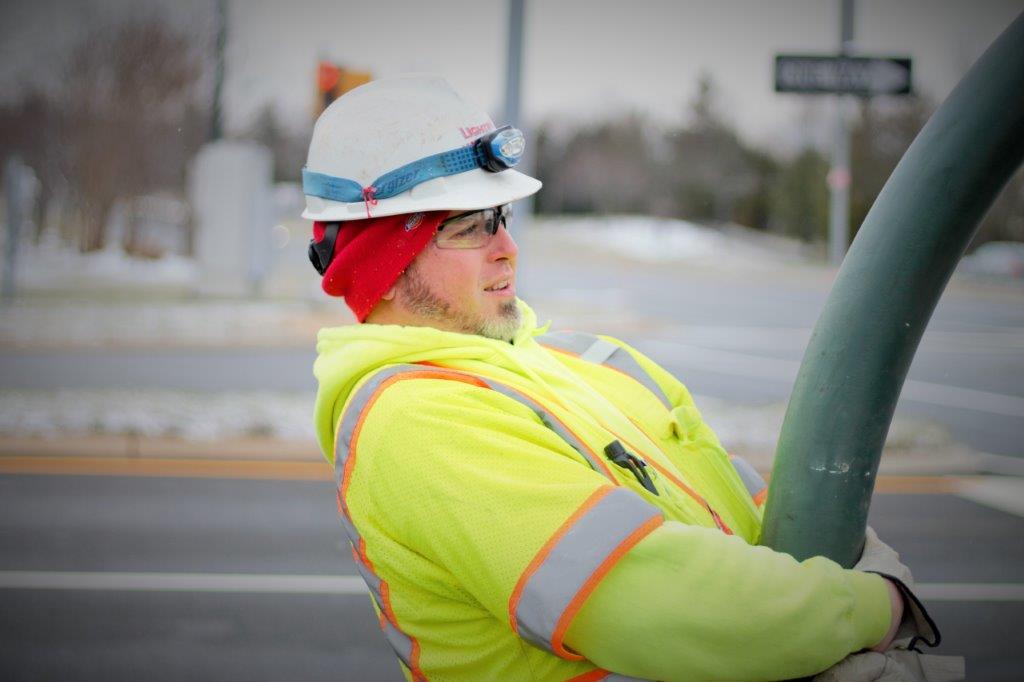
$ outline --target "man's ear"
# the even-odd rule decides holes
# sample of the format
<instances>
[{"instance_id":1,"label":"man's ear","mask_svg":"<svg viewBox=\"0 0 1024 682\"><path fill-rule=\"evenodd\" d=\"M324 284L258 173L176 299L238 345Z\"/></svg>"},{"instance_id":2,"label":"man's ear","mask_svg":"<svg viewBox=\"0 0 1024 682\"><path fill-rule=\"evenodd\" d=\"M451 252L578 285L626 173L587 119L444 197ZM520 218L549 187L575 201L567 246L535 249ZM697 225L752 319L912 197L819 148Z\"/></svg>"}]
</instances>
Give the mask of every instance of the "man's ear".
<instances>
[{"instance_id":1,"label":"man's ear","mask_svg":"<svg viewBox=\"0 0 1024 682\"><path fill-rule=\"evenodd\" d=\"M397 285L393 285L382 295L381 300L385 300L389 301L394 299L396 293Z\"/></svg>"}]
</instances>

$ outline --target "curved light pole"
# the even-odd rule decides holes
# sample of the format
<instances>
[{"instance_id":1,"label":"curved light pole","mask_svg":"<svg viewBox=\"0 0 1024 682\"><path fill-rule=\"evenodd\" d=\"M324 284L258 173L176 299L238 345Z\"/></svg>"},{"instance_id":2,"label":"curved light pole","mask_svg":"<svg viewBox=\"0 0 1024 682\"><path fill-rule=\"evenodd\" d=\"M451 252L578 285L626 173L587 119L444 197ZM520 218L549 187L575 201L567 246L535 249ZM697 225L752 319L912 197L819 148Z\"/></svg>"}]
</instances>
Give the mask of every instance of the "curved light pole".
<instances>
[{"instance_id":1,"label":"curved light pole","mask_svg":"<svg viewBox=\"0 0 1024 682\"><path fill-rule=\"evenodd\" d=\"M907 371L938 299L988 207L1024 158L1024 13L1012 23L975 64L926 124L893 172L862 225L841 268L806 350L780 435L763 524L762 543L801 559L816 555L828 556L845 566L852 566L860 555L867 516L882 448Z\"/></svg>"}]
</instances>

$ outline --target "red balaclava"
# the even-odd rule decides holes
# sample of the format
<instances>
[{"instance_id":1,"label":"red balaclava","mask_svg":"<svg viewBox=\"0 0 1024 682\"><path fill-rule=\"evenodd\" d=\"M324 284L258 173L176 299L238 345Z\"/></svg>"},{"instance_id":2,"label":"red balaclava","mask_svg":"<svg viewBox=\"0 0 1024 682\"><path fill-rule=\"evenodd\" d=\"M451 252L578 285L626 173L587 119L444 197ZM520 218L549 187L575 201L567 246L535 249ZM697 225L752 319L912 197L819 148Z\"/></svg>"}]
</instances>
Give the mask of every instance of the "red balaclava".
<instances>
[{"instance_id":1,"label":"red balaclava","mask_svg":"<svg viewBox=\"0 0 1024 682\"><path fill-rule=\"evenodd\" d=\"M428 244L448 211L434 211L397 215L343 222L340 227L333 251L333 258L322 279L322 288L329 295L342 297L360 322L364 322L369 313L414 259ZM326 222L313 222L313 237L316 242L323 240Z\"/></svg>"}]
</instances>

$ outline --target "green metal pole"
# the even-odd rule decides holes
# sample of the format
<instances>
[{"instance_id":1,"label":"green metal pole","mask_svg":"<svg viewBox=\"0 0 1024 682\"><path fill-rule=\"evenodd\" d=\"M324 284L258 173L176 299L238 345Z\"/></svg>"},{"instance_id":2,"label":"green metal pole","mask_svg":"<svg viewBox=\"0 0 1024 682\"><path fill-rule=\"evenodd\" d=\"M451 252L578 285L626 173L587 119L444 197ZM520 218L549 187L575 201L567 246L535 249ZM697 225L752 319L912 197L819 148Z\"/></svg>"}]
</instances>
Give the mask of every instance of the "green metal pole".
<instances>
[{"instance_id":1,"label":"green metal pole","mask_svg":"<svg viewBox=\"0 0 1024 682\"><path fill-rule=\"evenodd\" d=\"M865 220L841 268L806 350L780 435L765 514L761 543L800 559L824 554L845 566L852 566L859 556L881 451L908 368L938 299L988 207L1024 158L1024 13L1013 22L977 62L923 128L894 171Z\"/></svg>"}]
</instances>

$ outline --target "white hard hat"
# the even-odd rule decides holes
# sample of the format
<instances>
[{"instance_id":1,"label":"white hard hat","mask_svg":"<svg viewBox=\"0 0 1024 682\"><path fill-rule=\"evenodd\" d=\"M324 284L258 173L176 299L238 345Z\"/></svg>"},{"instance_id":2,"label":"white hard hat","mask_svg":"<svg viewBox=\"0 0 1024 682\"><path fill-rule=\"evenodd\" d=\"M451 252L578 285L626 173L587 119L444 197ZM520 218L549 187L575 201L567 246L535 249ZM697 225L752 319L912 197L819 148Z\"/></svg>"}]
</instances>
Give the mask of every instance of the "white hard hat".
<instances>
[{"instance_id":1,"label":"white hard hat","mask_svg":"<svg viewBox=\"0 0 1024 682\"><path fill-rule=\"evenodd\" d=\"M522 133L514 129L497 129L487 113L463 99L446 80L438 76L414 74L372 81L345 94L326 108L315 124L303 178L306 208L301 217L322 222L353 220L432 210L470 210L506 204L539 191L542 182L507 167L517 162L523 147ZM493 158L492 144L498 155L498 166L483 160L484 151ZM505 164L500 149L513 151Z\"/></svg>"}]
</instances>

